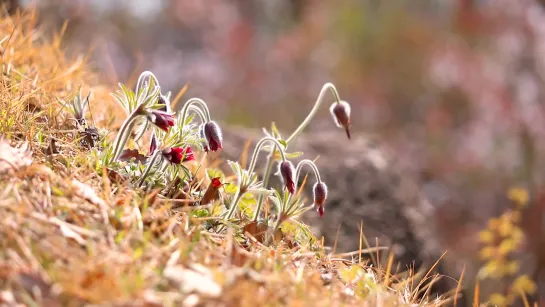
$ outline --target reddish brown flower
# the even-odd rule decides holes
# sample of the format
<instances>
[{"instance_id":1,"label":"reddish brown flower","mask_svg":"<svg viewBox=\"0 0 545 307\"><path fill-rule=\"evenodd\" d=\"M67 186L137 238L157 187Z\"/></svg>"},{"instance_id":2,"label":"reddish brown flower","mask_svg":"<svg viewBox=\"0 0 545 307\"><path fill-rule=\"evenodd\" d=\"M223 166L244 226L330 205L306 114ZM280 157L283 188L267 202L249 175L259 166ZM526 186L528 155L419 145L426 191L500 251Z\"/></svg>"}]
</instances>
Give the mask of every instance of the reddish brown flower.
<instances>
[{"instance_id":1,"label":"reddish brown flower","mask_svg":"<svg viewBox=\"0 0 545 307\"><path fill-rule=\"evenodd\" d=\"M173 114L158 110L153 110L149 113L148 117L150 121L158 127L166 132L167 132L169 128L175 124L174 118Z\"/></svg>"},{"instance_id":2,"label":"reddish brown flower","mask_svg":"<svg viewBox=\"0 0 545 307\"><path fill-rule=\"evenodd\" d=\"M325 209L324 211L325 199L326 201L328 191L327 190L327 186L322 182L318 182L314 185L313 190L314 202L314 206L317 207L317 210L321 218L324 214Z\"/></svg>"},{"instance_id":3,"label":"reddish brown flower","mask_svg":"<svg viewBox=\"0 0 545 307\"><path fill-rule=\"evenodd\" d=\"M339 103L334 103L330 108L330 112L333 118L336 125L340 128L344 128L346 132L348 139L352 138L351 137L350 132L351 122L350 117L351 109L348 103L344 101L340 101Z\"/></svg>"},{"instance_id":4,"label":"reddish brown flower","mask_svg":"<svg viewBox=\"0 0 545 307\"><path fill-rule=\"evenodd\" d=\"M219 198L219 189L222 185L221 180L220 182L220 177L215 177L217 178L212 178L211 182L200 201L200 205L206 205L215 200Z\"/></svg>"},{"instance_id":5,"label":"reddish brown flower","mask_svg":"<svg viewBox=\"0 0 545 307\"><path fill-rule=\"evenodd\" d=\"M293 194L295 191L295 185L294 181L295 171L293 164L289 161L288 160L281 162L279 165L279 170L285 186L289 192L289 193Z\"/></svg>"},{"instance_id":6,"label":"reddish brown flower","mask_svg":"<svg viewBox=\"0 0 545 307\"><path fill-rule=\"evenodd\" d=\"M190 147L182 148L184 147L177 147L175 148L168 148L163 150L162 153L166 160L174 164L181 164L179 163L195 160L194 155Z\"/></svg>"},{"instance_id":7,"label":"reddish brown flower","mask_svg":"<svg viewBox=\"0 0 545 307\"><path fill-rule=\"evenodd\" d=\"M207 142L207 145L205 145L205 151L211 150L212 151L217 151L217 150L222 148L222 132L220 128L215 122L211 121L204 124L203 129L203 133L205 138Z\"/></svg>"}]
</instances>

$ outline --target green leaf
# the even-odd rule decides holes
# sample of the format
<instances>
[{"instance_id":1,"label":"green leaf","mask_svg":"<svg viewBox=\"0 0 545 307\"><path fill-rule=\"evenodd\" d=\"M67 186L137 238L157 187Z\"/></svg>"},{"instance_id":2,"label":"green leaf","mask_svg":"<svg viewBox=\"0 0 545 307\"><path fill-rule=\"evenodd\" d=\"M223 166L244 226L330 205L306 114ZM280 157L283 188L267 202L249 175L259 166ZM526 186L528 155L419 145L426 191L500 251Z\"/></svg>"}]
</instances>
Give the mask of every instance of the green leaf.
<instances>
[{"instance_id":1,"label":"green leaf","mask_svg":"<svg viewBox=\"0 0 545 307\"><path fill-rule=\"evenodd\" d=\"M232 183L229 183L224 185L225 192L228 194L235 194L238 190L238 186L236 184Z\"/></svg>"},{"instance_id":2,"label":"green leaf","mask_svg":"<svg viewBox=\"0 0 545 307\"><path fill-rule=\"evenodd\" d=\"M286 158L289 159L293 159L298 157L304 154L302 153L304 152L294 152L292 153L285 153Z\"/></svg>"},{"instance_id":3,"label":"green leaf","mask_svg":"<svg viewBox=\"0 0 545 307\"><path fill-rule=\"evenodd\" d=\"M277 139L281 139L281 135L278 130L276 125L275 122L272 122L271 127L272 136Z\"/></svg>"},{"instance_id":4,"label":"green leaf","mask_svg":"<svg viewBox=\"0 0 545 307\"><path fill-rule=\"evenodd\" d=\"M196 209L191 212L191 215L196 218L201 218L210 216L208 210L204 209Z\"/></svg>"},{"instance_id":5,"label":"green leaf","mask_svg":"<svg viewBox=\"0 0 545 307\"><path fill-rule=\"evenodd\" d=\"M221 170L216 168L208 168L206 171L208 176L210 179L220 177L220 181L223 182L225 178L225 176Z\"/></svg>"}]
</instances>

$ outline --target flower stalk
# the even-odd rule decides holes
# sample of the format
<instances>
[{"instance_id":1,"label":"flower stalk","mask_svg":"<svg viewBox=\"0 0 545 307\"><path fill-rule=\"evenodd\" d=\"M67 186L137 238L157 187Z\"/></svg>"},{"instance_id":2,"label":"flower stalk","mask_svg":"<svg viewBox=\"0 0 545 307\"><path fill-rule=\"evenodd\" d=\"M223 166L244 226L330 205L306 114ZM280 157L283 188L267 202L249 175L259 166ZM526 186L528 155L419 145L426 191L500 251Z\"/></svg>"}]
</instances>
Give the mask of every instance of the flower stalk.
<instances>
[{"instance_id":1,"label":"flower stalk","mask_svg":"<svg viewBox=\"0 0 545 307\"><path fill-rule=\"evenodd\" d=\"M182 117L181 116L182 123L185 123L187 116L189 110L192 105L197 104L200 108L202 112L200 113L197 112L198 115L204 114L205 123L206 122L210 122L211 120L210 113L206 103L201 99L199 98L192 98L188 100L187 100L183 107L181 111Z\"/></svg>"},{"instance_id":2,"label":"flower stalk","mask_svg":"<svg viewBox=\"0 0 545 307\"><path fill-rule=\"evenodd\" d=\"M110 162L115 162L119 157L127 141L137 118L142 115L140 114L138 109L135 109L128 118L126 118L121 127L118 133L114 142L114 147L112 161Z\"/></svg>"},{"instance_id":3,"label":"flower stalk","mask_svg":"<svg viewBox=\"0 0 545 307\"><path fill-rule=\"evenodd\" d=\"M335 103L339 104L341 102L340 97L336 88L332 83L326 83L322 88L316 101L313 107L310 112L302 123L298 127L290 136L286 141L288 144L298 135L302 132L314 117L321 105L325 96L326 92L329 90L335 98Z\"/></svg>"},{"instance_id":4,"label":"flower stalk","mask_svg":"<svg viewBox=\"0 0 545 307\"><path fill-rule=\"evenodd\" d=\"M252 174L254 171L259 153L264 145L268 142L272 143L279 150L281 155L282 161L287 161L281 144L275 139L271 137L264 137L256 144L248 170L248 174ZM239 190L235 196L227 214L226 219L231 219L236 209L239 201L243 193L242 189L244 184L241 179L239 183ZM256 209L255 213L254 220L256 220L261 210L262 204L262 196L260 196L260 200ZM274 153L274 147L273 150Z\"/></svg>"},{"instance_id":5,"label":"flower stalk","mask_svg":"<svg viewBox=\"0 0 545 307\"><path fill-rule=\"evenodd\" d=\"M136 186L139 187L141 186L145 179L149 174L158 157L162 155L162 151L158 150L156 150L146 167L145 171L144 172L141 176L141 178L137 181Z\"/></svg>"}]
</instances>

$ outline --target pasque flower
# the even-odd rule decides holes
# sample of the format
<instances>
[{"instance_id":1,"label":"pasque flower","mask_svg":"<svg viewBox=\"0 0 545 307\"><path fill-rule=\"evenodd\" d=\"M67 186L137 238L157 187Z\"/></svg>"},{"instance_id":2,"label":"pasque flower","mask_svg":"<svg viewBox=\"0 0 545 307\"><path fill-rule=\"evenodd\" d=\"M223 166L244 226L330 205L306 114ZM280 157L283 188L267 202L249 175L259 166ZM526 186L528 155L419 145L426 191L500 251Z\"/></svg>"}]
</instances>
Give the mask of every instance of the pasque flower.
<instances>
[{"instance_id":1,"label":"pasque flower","mask_svg":"<svg viewBox=\"0 0 545 307\"><path fill-rule=\"evenodd\" d=\"M327 190L327 186L322 182L318 182L313 186L314 205L317 209L318 212L321 218L324 214L325 209L324 211L325 199L326 201L328 191Z\"/></svg>"},{"instance_id":2,"label":"pasque flower","mask_svg":"<svg viewBox=\"0 0 545 307\"><path fill-rule=\"evenodd\" d=\"M330 108L330 112L334 120L336 125L340 128L344 128L346 132L348 139L350 139L350 130L351 124L350 115L351 109L349 104L345 101L340 101L333 104Z\"/></svg>"},{"instance_id":3,"label":"pasque flower","mask_svg":"<svg viewBox=\"0 0 545 307\"><path fill-rule=\"evenodd\" d=\"M172 148L167 148L162 151L162 154L165 159L170 162L174 164L181 164L179 163L195 160L194 155L190 147L176 147Z\"/></svg>"},{"instance_id":4,"label":"pasque flower","mask_svg":"<svg viewBox=\"0 0 545 307\"><path fill-rule=\"evenodd\" d=\"M205 151L211 150L212 151L217 151L217 150L222 148L222 140L223 140L221 128L214 121L210 121L206 123L205 123L203 127L203 133L207 143L205 146Z\"/></svg>"},{"instance_id":5,"label":"pasque flower","mask_svg":"<svg viewBox=\"0 0 545 307\"><path fill-rule=\"evenodd\" d=\"M167 132L169 128L175 124L174 118L173 114L158 110L151 110L147 115L149 120L155 125L166 132Z\"/></svg>"},{"instance_id":6,"label":"pasque flower","mask_svg":"<svg viewBox=\"0 0 545 307\"><path fill-rule=\"evenodd\" d=\"M285 186L289 192L289 193L293 194L295 191L295 182L294 184L295 169L293 165L290 161L287 160L282 162L279 165L279 170Z\"/></svg>"}]
</instances>

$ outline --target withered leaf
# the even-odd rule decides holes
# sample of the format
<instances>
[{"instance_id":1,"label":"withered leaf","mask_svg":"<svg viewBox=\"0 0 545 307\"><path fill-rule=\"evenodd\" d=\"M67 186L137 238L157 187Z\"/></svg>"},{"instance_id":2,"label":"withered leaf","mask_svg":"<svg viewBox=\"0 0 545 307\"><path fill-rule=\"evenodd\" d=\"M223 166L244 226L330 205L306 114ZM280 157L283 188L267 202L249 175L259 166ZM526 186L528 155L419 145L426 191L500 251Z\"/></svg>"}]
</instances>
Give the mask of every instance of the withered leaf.
<instances>
[{"instance_id":1,"label":"withered leaf","mask_svg":"<svg viewBox=\"0 0 545 307\"><path fill-rule=\"evenodd\" d=\"M127 149L123 150L119 157L120 162L121 161L129 161L134 158L136 162L145 163L146 163L147 159L148 158L144 155L140 154L138 150L136 149Z\"/></svg>"},{"instance_id":2,"label":"withered leaf","mask_svg":"<svg viewBox=\"0 0 545 307\"><path fill-rule=\"evenodd\" d=\"M256 221L252 221L252 222L248 224L243 227L243 232L246 233L246 232L253 236L256 240L262 243L265 241L265 237L268 229L268 227L266 224L257 222Z\"/></svg>"}]
</instances>

